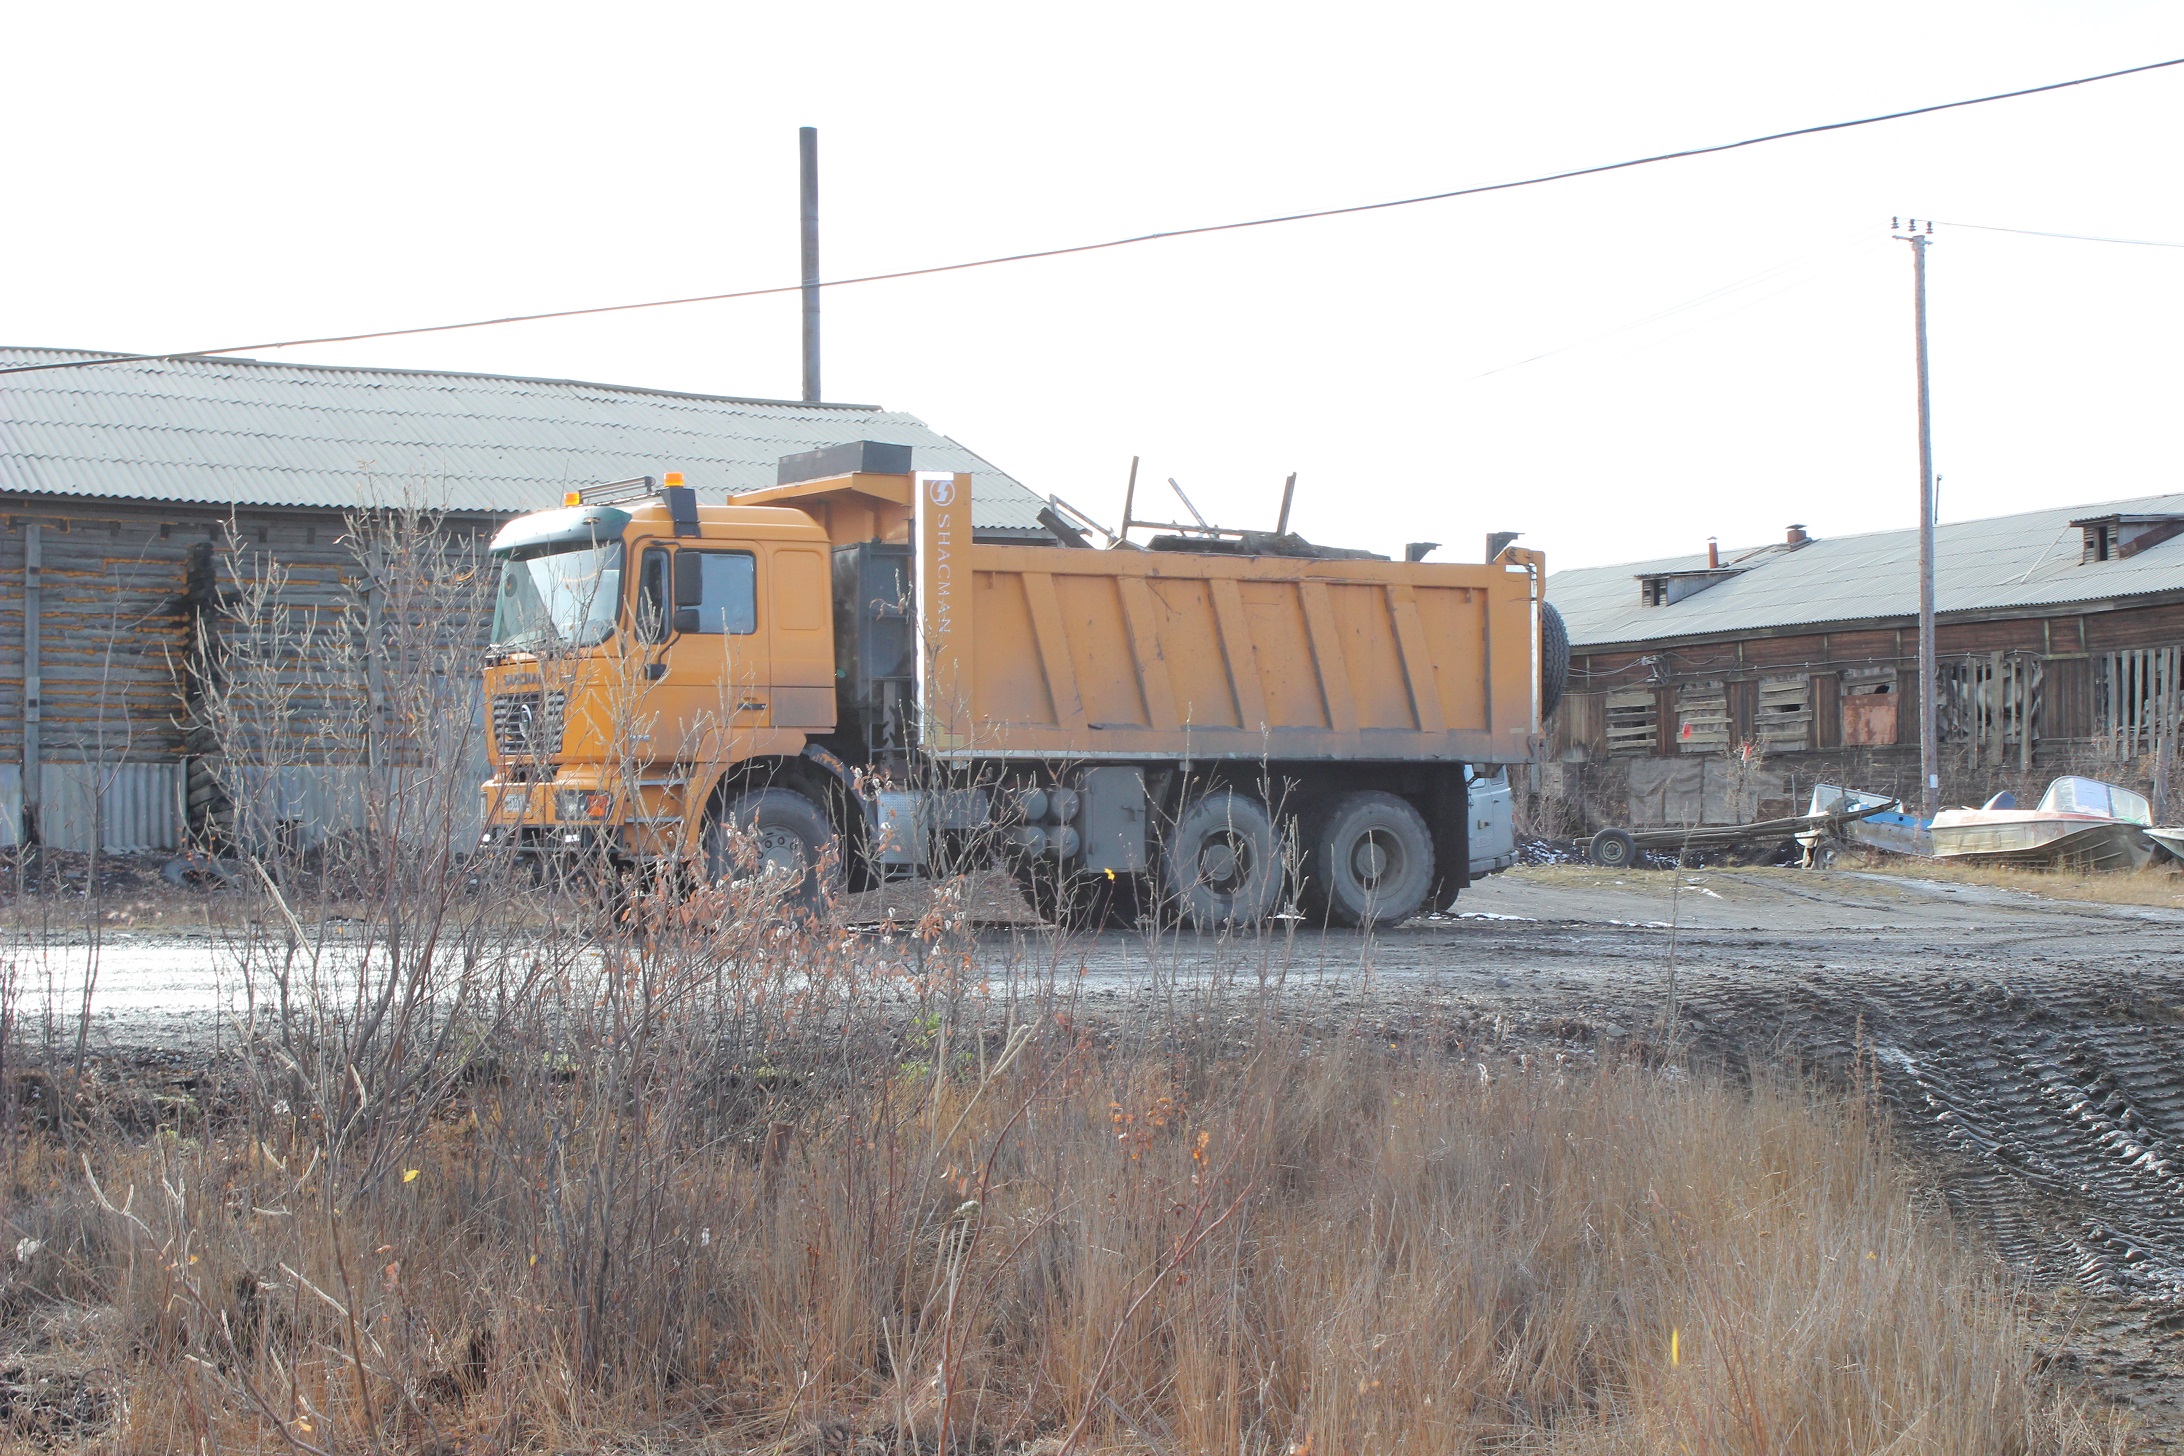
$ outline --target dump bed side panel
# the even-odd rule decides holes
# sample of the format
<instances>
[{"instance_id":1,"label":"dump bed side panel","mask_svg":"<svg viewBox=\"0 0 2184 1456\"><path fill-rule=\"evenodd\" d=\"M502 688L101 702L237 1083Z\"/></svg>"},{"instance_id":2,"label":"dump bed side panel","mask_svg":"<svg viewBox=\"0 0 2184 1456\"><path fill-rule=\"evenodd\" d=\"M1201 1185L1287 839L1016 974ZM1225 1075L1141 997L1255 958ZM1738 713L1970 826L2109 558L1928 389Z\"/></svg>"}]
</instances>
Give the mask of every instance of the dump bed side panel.
<instances>
[{"instance_id":1,"label":"dump bed side panel","mask_svg":"<svg viewBox=\"0 0 2184 1456\"><path fill-rule=\"evenodd\" d=\"M1535 568L976 546L969 552L974 591L968 649L969 702L948 738L955 756L1418 759L1508 762L1532 756Z\"/></svg>"}]
</instances>

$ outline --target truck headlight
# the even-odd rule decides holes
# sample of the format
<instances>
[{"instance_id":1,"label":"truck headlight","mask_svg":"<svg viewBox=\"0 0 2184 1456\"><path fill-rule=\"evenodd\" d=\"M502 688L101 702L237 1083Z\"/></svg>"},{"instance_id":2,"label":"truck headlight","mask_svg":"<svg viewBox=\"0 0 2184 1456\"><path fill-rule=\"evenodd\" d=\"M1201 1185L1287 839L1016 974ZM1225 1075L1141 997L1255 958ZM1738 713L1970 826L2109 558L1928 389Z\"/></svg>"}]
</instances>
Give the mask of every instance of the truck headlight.
<instances>
[{"instance_id":1,"label":"truck headlight","mask_svg":"<svg viewBox=\"0 0 2184 1456\"><path fill-rule=\"evenodd\" d=\"M560 790L556 796L557 818L564 822L606 819L611 815L613 796L610 792L601 790Z\"/></svg>"}]
</instances>

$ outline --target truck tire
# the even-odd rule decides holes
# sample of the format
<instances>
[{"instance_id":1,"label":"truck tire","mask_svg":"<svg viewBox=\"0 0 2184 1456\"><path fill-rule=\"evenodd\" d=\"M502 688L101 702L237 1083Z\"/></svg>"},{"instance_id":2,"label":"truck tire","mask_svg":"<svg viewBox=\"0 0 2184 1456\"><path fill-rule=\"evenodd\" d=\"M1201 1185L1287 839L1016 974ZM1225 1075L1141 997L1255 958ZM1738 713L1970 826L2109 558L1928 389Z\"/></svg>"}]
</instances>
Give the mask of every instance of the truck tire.
<instances>
[{"instance_id":1,"label":"truck tire","mask_svg":"<svg viewBox=\"0 0 2184 1456\"><path fill-rule=\"evenodd\" d=\"M1162 867L1164 886L1187 924L1200 931L1254 925L1266 919L1277 908L1283 881L1283 869L1274 826L1265 808L1252 798L1223 788L1202 796L1183 811L1169 839Z\"/></svg>"},{"instance_id":2,"label":"truck tire","mask_svg":"<svg viewBox=\"0 0 2184 1456\"><path fill-rule=\"evenodd\" d=\"M797 881L783 901L810 910L819 903L822 873L834 830L820 806L802 793L780 787L745 792L709 815L703 830L704 868L709 883L735 879L739 870L750 871L730 854L730 828L753 835L759 873L793 874Z\"/></svg>"},{"instance_id":3,"label":"truck tire","mask_svg":"<svg viewBox=\"0 0 2184 1456\"><path fill-rule=\"evenodd\" d=\"M1343 796L1335 804L1315 837L1313 865L1318 883L1317 893L1332 920L1361 929L1395 924L1419 912L1434 882L1435 858L1431 830L1418 810L1399 796L1381 791L1360 791Z\"/></svg>"},{"instance_id":4,"label":"truck tire","mask_svg":"<svg viewBox=\"0 0 2184 1456\"><path fill-rule=\"evenodd\" d=\"M1542 660L1541 665L1541 714L1543 720L1554 713L1565 692L1570 668L1570 641L1566 624L1558 610L1550 603L1542 602L1541 607Z\"/></svg>"},{"instance_id":5,"label":"truck tire","mask_svg":"<svg viewBox=\"0 0 2184 1456\"><path fill-rule=\"evenodd\" d=\"M1638 851L1633 836L1627 831L1616 827L1597 832L1589 842L1588 857L1595 866L1611 869L1623 869L1631 867L1638 857Z\"/></svg>"}]
</instances>

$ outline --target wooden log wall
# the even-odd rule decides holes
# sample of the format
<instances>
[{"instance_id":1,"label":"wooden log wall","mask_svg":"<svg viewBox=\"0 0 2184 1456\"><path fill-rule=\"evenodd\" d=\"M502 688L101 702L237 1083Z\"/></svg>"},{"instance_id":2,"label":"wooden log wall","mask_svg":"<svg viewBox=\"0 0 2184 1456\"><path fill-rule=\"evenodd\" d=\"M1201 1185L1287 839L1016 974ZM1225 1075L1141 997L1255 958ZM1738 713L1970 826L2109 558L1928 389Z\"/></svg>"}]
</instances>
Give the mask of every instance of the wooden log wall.
<instances>
[{"instance_id":1,"label":"wooden log wall","mask_svg":"<svg viewBox=\"0 0 2184 1456\"><path fill-rule=\"evenodd\" d=\"M203 674L219 670L220 651L192 656L207 634L234 630L222 613L237 600L236 565L248 572L278 565L288 691L267 705L287 748L311 744L315 759L361 761L363 744L344 728L358 720L357 687L326 671L333 634L355 638L367 628L370 587L340 510L239 507L0 494L0 764L23 762L26 527L37 524L40 549L39 667L42 684L39 752L42 763L191 763L199 770L213 747L202 727ZM494 517L447 518L443 528L476 543L499 523ZM192 771L188 790L199 812L211 797L203 771Z\"/></svg>"},{"instance_id":2,"label":"wooden log wall","mask_svg":"<svg viewBox=\"0 0 2184 1456\"><path fill-rule=\"evenodd\" d=\"M1649 688L1657 693L1664 727L1674 722L1678 689L1695 682L1722 681L1742 732L1745 703L1763 679L1797 672L1812 675L1813 728L1805 747L1818 752L1841 744L1841 697L1846 673L1897 673L1895 744L1917 744L1916 628L1908 626L1750 636L1687 644L1638 646L1613 652L1574 654L1570 688L1554 729L1558 756L1572 760L1608 757L1604 708L1611 696ZM2166 603L1938 624L1937 645L1944 671L1959 670L1971 685L1965 691L1994 695L1997 704L1968 699L1992 724L1999 704L2009 725L2007 738L1986 743L1986 752L2028 762L2014 718L2016 695L2036 679L2035 733L2038 739L2085 740L2102 731L2106 670L2119 673L2129 690L2129 665L2114 667L2119 654L2184 645L2184 604ZM1663 732L1659 752L1676 753L1674 730ZM1956 715L1972 722L1972 707Z\"/></svg>"}]
</instances>

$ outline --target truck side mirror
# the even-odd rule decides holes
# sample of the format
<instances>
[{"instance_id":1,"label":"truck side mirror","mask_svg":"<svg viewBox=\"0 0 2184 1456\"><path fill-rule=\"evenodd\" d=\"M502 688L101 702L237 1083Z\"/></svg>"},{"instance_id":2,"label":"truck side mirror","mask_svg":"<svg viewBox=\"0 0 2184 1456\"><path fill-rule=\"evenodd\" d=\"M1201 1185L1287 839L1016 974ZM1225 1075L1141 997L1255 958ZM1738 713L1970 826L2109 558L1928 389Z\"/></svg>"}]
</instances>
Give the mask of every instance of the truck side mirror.
<instances>
[{"instance_id":1,"label":"truck side mirror","mask_svg":"<svg viewBox=\"0 0 2184 1456\"><path fill-rule=\"evenodd\" d=\"M696 633L700 631L701 623L700 611L698 607L678 607L672 615L671 624L673 632L679 633Z\"/></svg>"},{"instance_id":2,"label":"truck side mirror","mask_svg":"<svg viewBox=\"0 0 2184 1456\"><path fill-rule=\"evenodd\" d=\"M685 550L676 552L674 560L674 592L673 601L676 608L697 608L703 604L702 558L698 553ZM682 627L678 610L676 630L696 630Z\"/></svg>"}]
</instances>

